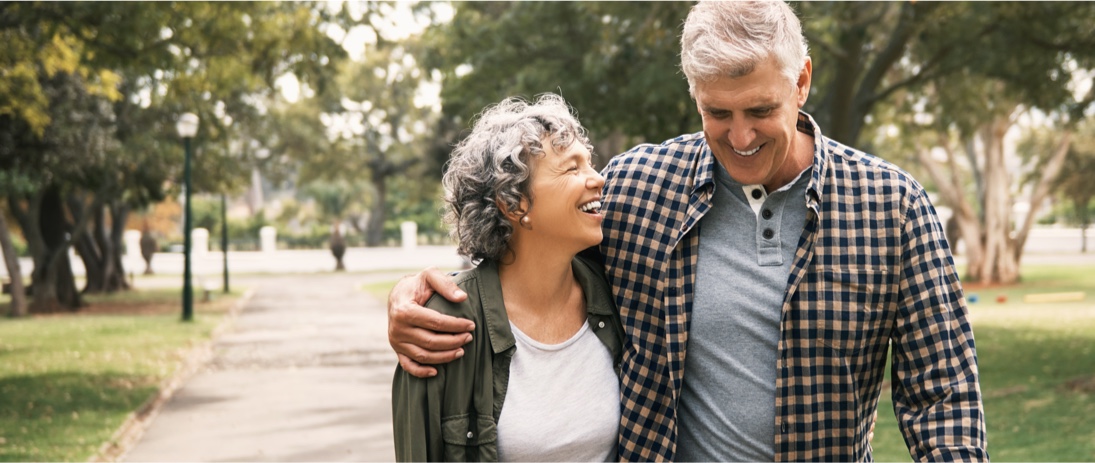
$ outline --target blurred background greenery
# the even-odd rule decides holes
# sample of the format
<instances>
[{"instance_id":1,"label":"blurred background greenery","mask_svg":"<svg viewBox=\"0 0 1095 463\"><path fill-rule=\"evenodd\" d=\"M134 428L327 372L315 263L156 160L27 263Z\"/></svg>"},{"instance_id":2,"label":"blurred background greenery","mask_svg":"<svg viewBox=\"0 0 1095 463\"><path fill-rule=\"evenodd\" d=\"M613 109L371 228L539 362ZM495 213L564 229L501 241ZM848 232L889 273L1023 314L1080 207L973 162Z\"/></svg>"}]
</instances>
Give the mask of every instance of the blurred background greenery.
<instances>
[{"instance_id":1,"label":"blurred background greenery","mask_svg":"<svg viewBox=\"0 0 1095 463\"><path fill-rule=\"evenodd\" d=\"M383 246L398 243L401 221L415 221L423 243L448 243L439 218L440 178L449 152L484 106L506 97L559 92L574 106L594 143L598 166L632 146L700 130L700 121L678 66L679 32L690 2L394 2L0 2L0 217L0 247L8 275L27 275L32 298L8 300L5 310L12 316L81 311L130 290L122 260L124 230L136 229L156 238L155 248L169 252L181 243L182 144L173 126L181 113L194 111L202 121L194 143L194 220L215 238L227 226L231 251L257 249L259 228L273 226L282 248L324 248L336 229L348 246ZM913 173L934 196L953 248L963 254L965 283L1010 291L1047 291L1047 270L1021 264L1027 238L1036 226L1075 228L1084 253L1095 197L1095 2L794 2L810 44L815 79L805 109L814 116L827 136L878 155ZM1014 305L999 309L975 305L991 425L997 459L1036 460L1063 459L1095 460L1090 390L1068 375L1095 370L1090 348L1090 311ZM906 452L883 431L878 440L879 460L898 459ZM83 280L73 277L70 249L89 271ZM1012 312L1044 316L1035 323ZM28 257L32 268L22 268L17 256ZM1073 286L1092 290L1089 278ZM43 459L70 459L67 452Z\"/></svg>"}]
</instances>

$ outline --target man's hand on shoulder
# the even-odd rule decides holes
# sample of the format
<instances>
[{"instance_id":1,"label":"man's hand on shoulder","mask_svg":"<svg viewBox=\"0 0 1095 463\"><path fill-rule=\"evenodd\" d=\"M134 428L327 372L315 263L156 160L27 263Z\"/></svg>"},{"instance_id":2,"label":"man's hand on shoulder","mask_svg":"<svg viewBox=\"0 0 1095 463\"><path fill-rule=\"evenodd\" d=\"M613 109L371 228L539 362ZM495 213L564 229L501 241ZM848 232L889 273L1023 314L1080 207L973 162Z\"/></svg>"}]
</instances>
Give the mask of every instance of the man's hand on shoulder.
<instances>
[{"instance_id":1,"label":"man's hand on shoulder","mask_svg":"<svg viewBox=\"0 0 1095 463\"><path fill-rule=\"evenodd\" d=\"M388 295L388 330L389 342L399 358L400 365L410 374L422 378L435 376L437 372L431 365L448 363L464 355L462 346L471 341L474 324L471 320L444 315L423 306L435 292L451 302L462 302L468 296L443 273L435 268L429 268L419 273L405 277L399 281Z\"/></svg>"}]
</instances>

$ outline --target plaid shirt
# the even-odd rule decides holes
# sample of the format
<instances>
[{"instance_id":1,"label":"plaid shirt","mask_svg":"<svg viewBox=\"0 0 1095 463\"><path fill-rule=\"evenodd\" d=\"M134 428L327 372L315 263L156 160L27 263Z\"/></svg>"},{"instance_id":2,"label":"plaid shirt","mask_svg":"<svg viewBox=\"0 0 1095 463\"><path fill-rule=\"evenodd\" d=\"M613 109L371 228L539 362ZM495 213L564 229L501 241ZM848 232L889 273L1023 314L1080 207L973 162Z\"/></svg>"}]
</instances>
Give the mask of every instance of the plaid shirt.
<instances>
[{"instance_id":1,"label":"plaid shirt","mask_svg":"<svg viewBox=\"0 0 1095 463\"><path fill-rule=\"evenodd\" d=\"M790 272L781 316L776 388L775 456L777 461L832 460L855 461L872 460L867 434L883 383L887 349L892 346L892 393L896 415L912 456L918 460L987 460L986 439L973 336L962 291L942 228L924 189L910 176L885 161L823 137L811 117L801 112L797 129L814 137L814 162L806 194L807 219ZM712 205L714 158L700 132L653 145L641 145L611 160L606 168L603 207L605 236L601 250L629 341L623 356L620 458L624 460L673 460L676 452L676 407L681 392L700 237L698 222Z\"/></svg>"}]
</instances>

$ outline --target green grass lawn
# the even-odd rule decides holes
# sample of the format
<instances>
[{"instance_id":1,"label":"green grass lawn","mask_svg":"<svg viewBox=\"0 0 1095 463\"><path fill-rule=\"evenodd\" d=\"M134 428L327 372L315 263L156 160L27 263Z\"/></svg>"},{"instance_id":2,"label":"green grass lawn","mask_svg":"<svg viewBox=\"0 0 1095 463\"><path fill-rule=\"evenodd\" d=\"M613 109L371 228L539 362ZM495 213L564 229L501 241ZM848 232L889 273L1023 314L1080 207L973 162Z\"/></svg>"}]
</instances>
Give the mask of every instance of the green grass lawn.
<instances>
[{"instance_id":1,"label":"green grass lawn","mask_svg":"<svg viewBox=\"0 0 1095 463\"><path fill-rule=\"evenodd\" d=\"M990 457L995 461L1095 461L1095 266L1077 267L1023 266L1024 283L1009 288L989 288L967 287L966 294L978 294L980 301L970 306L977 350L986 417ZM911 461L894 417L888 390L884 390L879 409L879 421L873 446L877 461ZM1080 302L1029 304L1021 301L1027 293L1086 291L1086 299ZM1007 295L1007 303L995 302L998 295Z\"/></svg>"},{"instance_id":2,"label":"green grass lawn","mask_svg":"<svg viewBox=\"0 0 1095 463\"><path fill-rule=\"evenodd\" d=\"M207 303L195 303L195 323L182 323L178 290L157 290L88 297L90 306L75 314L41 316L19 319L0 318L0 461L84 461L95 454L127 417L155 393L163 380L174 373L186 348L206 340L240 294L220 296ZM0 304L0 313L7 313L6 304Z\"/></svg>"},{"instance_id":3,"label":"green grass lawn","mask_svg":"<svg viewBox=\"0 0 1095 463\"><path fill-rule=\"evenodd\" d=\"M369 283L362 286L362 290L376 298L378 300L386 303L389 293L396 283L396 281L385 281L383 282Z\"/></svg>"}]
</instances>

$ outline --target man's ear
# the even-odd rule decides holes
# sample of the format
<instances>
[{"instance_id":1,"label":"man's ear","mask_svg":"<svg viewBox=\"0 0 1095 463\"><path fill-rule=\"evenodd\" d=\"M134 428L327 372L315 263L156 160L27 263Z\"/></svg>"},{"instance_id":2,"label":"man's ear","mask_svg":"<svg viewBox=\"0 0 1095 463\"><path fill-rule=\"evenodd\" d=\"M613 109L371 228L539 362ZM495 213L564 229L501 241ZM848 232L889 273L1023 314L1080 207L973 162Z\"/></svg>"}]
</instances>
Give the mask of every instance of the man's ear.
<instances>
[{"instance_id":1,"label":"man's ear","mask_svg":"<svg viewBox=\"0 0 1095 463\"><path fill-rule=\"evenodd\" d=\"M811 57L807 56L796 83L796 103L800 109L803 107L809 95L812 78L812 62Z\"/></svg>"}]
</instances>

